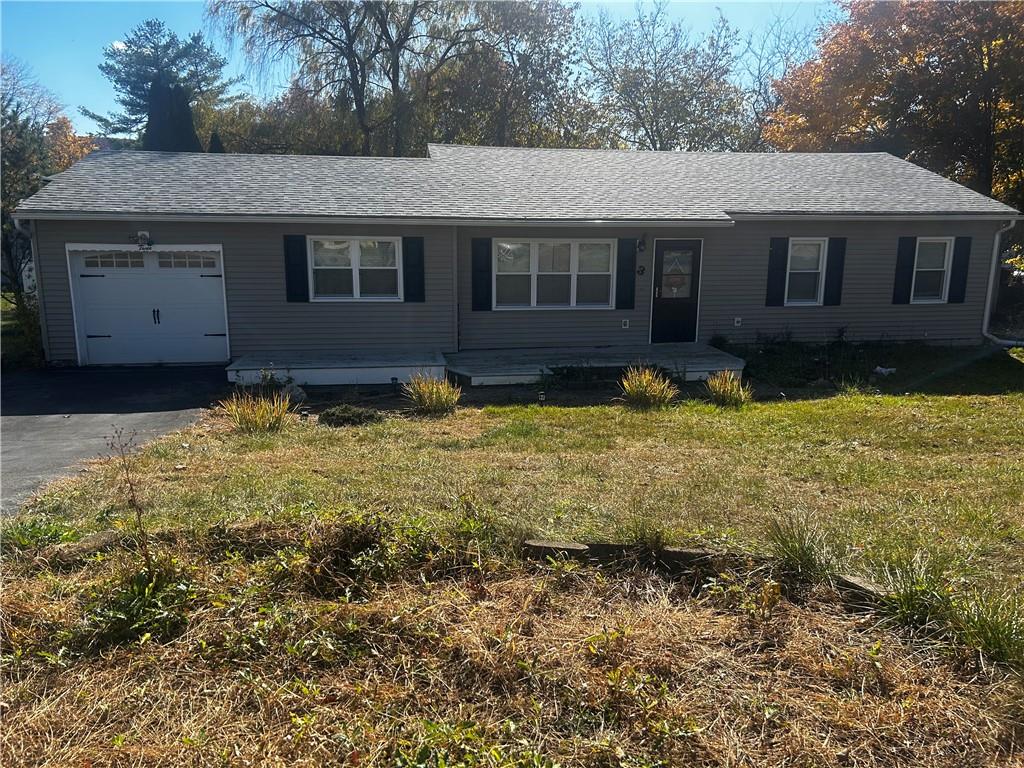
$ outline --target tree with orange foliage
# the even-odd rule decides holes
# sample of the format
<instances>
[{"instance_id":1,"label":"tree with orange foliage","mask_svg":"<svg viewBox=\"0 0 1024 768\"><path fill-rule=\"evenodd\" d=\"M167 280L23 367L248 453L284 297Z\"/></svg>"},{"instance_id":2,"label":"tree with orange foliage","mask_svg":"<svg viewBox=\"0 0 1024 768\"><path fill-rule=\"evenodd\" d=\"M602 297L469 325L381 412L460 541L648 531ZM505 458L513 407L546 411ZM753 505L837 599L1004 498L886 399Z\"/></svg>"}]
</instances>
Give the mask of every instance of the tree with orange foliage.
<instances>
[{"instance_id":1,"label":"tree with orange foliage","mask_svg":"<svg viewBox=\"0 0 1024 768\"><path fill-rule=\"evenodd\" d=\"M75 133L71 122L67 116L61 115L47 125L45 133L45 142L49 173L58 173L65 170L98 147L90 136L80 136Z\"/></svg>"},{"instance_id":2,"label":"tree with orange foliage","mask_svg":"<svg viewBox=\"0 0 1024 768\"><path fill-rule=\"evenodd\" d=\"M1019 208L1024 208L1024 2L866 2L862 0L843 0L844 19L826 28L818 39L816 55L775 84L781 104L769 120L765 135L773 146L786 151L887 150Z\"/></svg>"}]
</instances>

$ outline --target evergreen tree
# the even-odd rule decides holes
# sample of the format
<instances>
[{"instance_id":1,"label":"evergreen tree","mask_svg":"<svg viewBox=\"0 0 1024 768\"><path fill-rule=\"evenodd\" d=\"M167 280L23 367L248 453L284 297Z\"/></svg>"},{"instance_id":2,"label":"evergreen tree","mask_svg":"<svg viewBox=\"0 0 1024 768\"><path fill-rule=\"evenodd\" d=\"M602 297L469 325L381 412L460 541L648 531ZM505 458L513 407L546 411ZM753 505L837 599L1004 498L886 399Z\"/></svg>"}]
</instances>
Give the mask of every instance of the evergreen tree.
<instances>
[{"instance_id":1,"label":"evergreen tree","mask_svg":"<svg viewBox=\"0 0 1024 768\"><path fill-rule=\"evenodd\" d=\"M211 134L207 151L210 153L225 153L226 151L219 134L216 128Z\"/></svg>"},{"instance_id":2,"label":"evergreen tree","mask_svg":"<svg viewBox=\"0 0 1024 768\"><path fill-rule=\"evenodd\" d=\"M158 78L171 85L181 84L190 107L199 104L214 108L228 105L232 100L226 93L240 78L225 80L222 73L228 61L198 32L181 39L160 20L150 19L140 24L123 39L103 50L104 61L98 68L113 84L121 111L102 116L83 107L80 112L96 121L107 135L135 135L148 123L151 85Z\"/></svg>"},{"instance_id":3,"label":"evergreen tree","mask_svg":"<svg viewBox=\"0 0 1024 768\"><path fill-rule=\"evenodd\" d=\"M186 93L179 83L170 83L165 75L159 75L150 83L147 121L143 135L142 144L144 150L155 151L201 152L202 146L195 130L191 108Z\"/></svg>"}]
</instances>

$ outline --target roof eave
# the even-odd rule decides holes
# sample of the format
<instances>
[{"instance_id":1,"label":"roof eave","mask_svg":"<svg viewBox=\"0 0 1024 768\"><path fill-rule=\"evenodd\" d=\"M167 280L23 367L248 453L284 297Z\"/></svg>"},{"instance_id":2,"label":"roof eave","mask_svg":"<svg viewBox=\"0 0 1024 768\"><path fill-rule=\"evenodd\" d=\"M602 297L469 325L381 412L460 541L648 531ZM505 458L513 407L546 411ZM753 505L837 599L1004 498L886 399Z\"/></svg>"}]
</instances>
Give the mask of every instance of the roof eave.
<instances>
[{"instance_id":1,"label":"roof eave","mask_svg":"<svg viewBox=\"0 0 1024 768\"><path fill-rule=\"evenodd\" d=\"M776 212L754 213L729 212L730 217L737 221L752 220L818 220L822 219L837 220L903 221L958 220L972 220L1001 221L1024 218L1024 214L1012 210L1003 213L997 212L944 211L928 212L883 212L873 213L839 212L794 213Z\"/></svg>"},{"instance_id":2,"label":"roof eave","mask_svg":"<svg viewBox=\"0 0 1024 768\"><path fill-rule=\"evenodd\" d=\"M309 216L293 215L162 213L42 210L20 210L15 210L14 217L26 220L172 221L239 223L380 224L471 226L536 226L569 227L587 226L600 227L731 227L736 223L730 218L698 219L616 219L594 218L552 219L528 218L431 217L399 216Z\"/></svg>"}]
</instances>

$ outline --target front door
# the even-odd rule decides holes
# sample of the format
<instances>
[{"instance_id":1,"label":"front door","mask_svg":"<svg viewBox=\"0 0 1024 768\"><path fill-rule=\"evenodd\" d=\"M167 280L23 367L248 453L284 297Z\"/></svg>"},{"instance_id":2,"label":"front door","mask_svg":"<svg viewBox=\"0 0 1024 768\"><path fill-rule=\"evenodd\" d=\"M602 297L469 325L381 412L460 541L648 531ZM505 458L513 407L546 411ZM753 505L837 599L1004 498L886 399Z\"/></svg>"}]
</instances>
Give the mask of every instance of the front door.
<instances>
[{"instance_id":1,"label":"front door","mask_svg":"<svg viewBox=\"0 0 1024 768\"><path fill-rule=\"evenodd\" d=\"M702 244L700 240L670 240L660 239L655 242L654 285L651 343L668 342L696 342L698 310L698 300Z\"/></svg>"}]
</instances>

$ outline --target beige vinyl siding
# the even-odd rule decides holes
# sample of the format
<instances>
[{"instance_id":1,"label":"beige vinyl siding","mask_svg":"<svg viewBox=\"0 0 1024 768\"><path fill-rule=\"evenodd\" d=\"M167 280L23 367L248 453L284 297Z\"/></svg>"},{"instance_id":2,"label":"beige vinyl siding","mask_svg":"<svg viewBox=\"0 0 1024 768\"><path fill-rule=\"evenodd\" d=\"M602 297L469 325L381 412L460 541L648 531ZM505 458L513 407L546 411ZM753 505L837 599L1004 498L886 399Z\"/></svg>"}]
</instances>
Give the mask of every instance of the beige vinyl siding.
<instances>
[{"instance_id":1,"label":"beige vinyl siding","mask_svg":"<svg viewBox=\"0 0 1024 768\"><path fill-rule=\"evenodd\" d=\"M729 228L582 228L569 230L549 228L459 228L459 291L460 347L474 349L648 343L655 239L703 239L698 341L705 342L718 333L736 342L753 342L759 338L790 334L796 340L817 341L834 338L841 328L849 340L921 340L958 343L979 343L994 235L1001 222L883 221L739 221ZM473 312L471 298L471 239L477 237L635 237L646 233L647 250L637 256L636 303L633 311L557 309ZM841 305L835 306L765 307L769 249L771 237L846 237L847 243ZM898 241L901 236L971 236L972 244L964 304L894 305L892 299ZM629 319L630 329L622 329L622 319ZM737 316L743 321L740 327L733 326Z\"/></svg>"},{"instance_id":2,"label":"beige vinyl siding","mask_svg":"<svg viewBox=\"0 0 1024 768\"><path fill-rule=\"evenodd\" d=\"M71 242L124 243L138 230L147 230L156 244L222 244L231 356L283 351L308 352L355 352L385 349L392 351L456 350L454 290L454 228L388 225L258 224L153 222L37 221L39 266L51 362L76 362L76 353L65 244ZM424 237L425 279L425 302L336 302L292 303L286 302L283 244L284 234L302 234Z\"/></svg>"}]
</instances>

